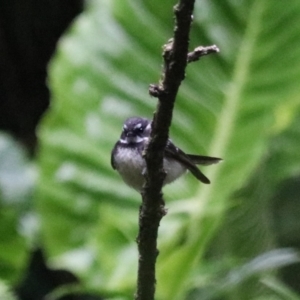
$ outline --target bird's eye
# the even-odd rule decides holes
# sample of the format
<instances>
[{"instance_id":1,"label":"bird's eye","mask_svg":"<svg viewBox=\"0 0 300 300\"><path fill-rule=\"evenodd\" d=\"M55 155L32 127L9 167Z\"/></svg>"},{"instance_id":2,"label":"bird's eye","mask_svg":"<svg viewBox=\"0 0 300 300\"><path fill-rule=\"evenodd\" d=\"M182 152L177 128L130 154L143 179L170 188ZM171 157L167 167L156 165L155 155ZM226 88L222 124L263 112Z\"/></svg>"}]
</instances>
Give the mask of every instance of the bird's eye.
<instances>
[{"instance_id":1,"label":"bird's eye","mask_svg":"<svg viewBox=\"0 0 300 300\"><path fill-rule=\"evenodd\" d=\"M134 131L137 133L135 134L139 134L143 132L145 130L141 127L137 128L136 127Z\"/></svg>"},{"instance_id":2,"label":"bird's eye","mask_svg":"<svg viewBox=\"0 0 300 300\"><path fill-rule=\"evenodd\" d=\"M143 133L144 129L143 125L140 123L139 123L135 125L133 129L133 130L136 134L140 134Z\"/></svg>"}]
</instances>

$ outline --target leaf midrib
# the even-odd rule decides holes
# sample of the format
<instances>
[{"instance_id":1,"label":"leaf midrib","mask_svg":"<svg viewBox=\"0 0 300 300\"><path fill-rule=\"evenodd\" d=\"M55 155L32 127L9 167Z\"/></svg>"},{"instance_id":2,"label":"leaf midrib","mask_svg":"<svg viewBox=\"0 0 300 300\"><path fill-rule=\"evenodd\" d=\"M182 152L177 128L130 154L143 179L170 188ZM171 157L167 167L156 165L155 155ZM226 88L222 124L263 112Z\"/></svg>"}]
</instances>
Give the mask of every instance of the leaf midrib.
<instances>
[{"instance_id":1,"label":"leaf midrib","mask_svg":"<svg viewBox=\"0 0 300 300\"><path fill-rule=\"evenodd\" d=\"M255 47L257 43L258 37L261 27L262 16L265 8L265 1L255 0L249 14L249 21L245 31L244 37L241 43L233 70L232 80L229 84L227 91L224 98L224 105L216 125L215 134L212 140L209 154L224 158L224 163L226 163L226 151L232 137L236 120L237 119L243 91L247 83L251 62L255 54ZM217 180L222 168L220 166L207 171L212 184L209 186L199 187L198 199L198 203L207 203L211 197ZM199 209L203 210L203 204ZM199 210L197 210L197 215L199 214Z\"/></svg>"},{"instance_id":2,"label":"leaf midrib","mask_svg":"<svg viewBox=\"0 0 300 300\"><path fill-rule=\"evenodd\" d=\"M209 153L226 159L225 154L232 137L234 127L238 114L241 101L241 96L248 79L251 61L254 55L256 44L260 30L262 17L266 1L256 0L253 4L249 14L248 23L246 27L245 33L236 57L236 62L234 66L232 79L224 98L224 105L216 126L215 134L212 140ZM184 292L183 287L185 282L189 276L185 276L192 270L195 261L199 259L203 252L199 249L204 249L206 244L210 239L217 228L218 219L208 232L201 232L200 235L194 235L196 229L201 227L203 214L201 212L206 210L207 205L212 201L214 186L221 171L221 168L213 168L208 175L211 180L212 184L206 187L202 186L196 195L198 206L195 210L189 226L189 235L188 252L195 255L189 257L189 262L185 261L185 268L180 270L181 274L187 274L179 277L177 282L172 282L172 289L171 286L166 299L180 299Z\"/></svg>"}]
</instances>

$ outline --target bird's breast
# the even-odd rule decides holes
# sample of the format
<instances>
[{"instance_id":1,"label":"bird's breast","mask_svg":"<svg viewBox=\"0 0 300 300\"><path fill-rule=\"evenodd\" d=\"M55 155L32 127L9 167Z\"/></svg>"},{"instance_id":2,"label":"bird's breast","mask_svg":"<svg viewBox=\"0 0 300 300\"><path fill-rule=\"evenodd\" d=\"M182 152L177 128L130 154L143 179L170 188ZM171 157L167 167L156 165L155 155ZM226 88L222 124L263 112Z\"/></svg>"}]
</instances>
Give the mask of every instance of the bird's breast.
<instances>
[{"instance_id":1,"label":"bird's breast","mask_svg":"<svg viewBox=\"0 0 300 300\"><path fill-rule=\"evenodd\" d=\"M144 182L144 173L146 169L146 164L144 159L142 156L141 151L137 148L123 147L116 152L114 160L115 166L117 170L123 179L125 183L137 190L141 192ZM163 166L166 173L166 177L164 183L165 184L171 183L182 175L186 172L186 168L184 165L173 159L168 158L164 158Z\"/></svg>"},{"instance_id":2,"label":"bird's breast","mask_svg":"<svg viewBox=\"0 0 300 300\"><path fill-rule=\"evenodd\" d=\"M115 165L117 170L120 174L124 181L130 186L131 186L137 190L141 190L143 185L144 181L143 171L145 170L145 161L137 148L124 147L117 151L115 158Z\"/></svg>"}]
</instances>

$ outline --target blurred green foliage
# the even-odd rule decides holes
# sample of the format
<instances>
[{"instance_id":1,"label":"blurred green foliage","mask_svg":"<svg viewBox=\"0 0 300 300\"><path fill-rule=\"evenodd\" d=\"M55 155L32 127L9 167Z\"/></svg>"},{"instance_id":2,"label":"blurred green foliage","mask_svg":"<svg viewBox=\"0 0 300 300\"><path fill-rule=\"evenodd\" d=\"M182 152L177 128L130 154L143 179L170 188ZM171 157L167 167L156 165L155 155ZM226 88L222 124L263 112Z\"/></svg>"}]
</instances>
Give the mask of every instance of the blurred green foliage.
<instances>
[{"instance_id":1,"label":"blurred green foliage","mask_svg":"<svg viewBox=\"0 0 300 300\"><path fill-rule=\"evenodd\" d=\"M187 152L223 157L224 163L202 170L212 181L211 186L203 186L189 175L164 189L169 214L162 220L158 244L160 251L157 268L157 299L300 299L299 295L281 280L276 270L299 261L298 252L280 247L300 247L300 242L294 240L299 224L298 218L290 215L299 210L299 187L294 184L292 203L290 195L282 192L282 186L290 181L299 182L300 174L300 99L299 92L300 64L300 4L298 0L290 0L288 6L285 2L245 0L208 1L203 0L196 3L191 39L191 50L198 45L216 44L222 51L189 65L177 99L171 131L172 139ZM137 262L136 238L140 196L126 186L110 166L110 151L119 137L124 119L130 116L139 115L151 118L157 102L147 95L148 84L159 81L161 65L161 47L172 35L173 24L172 7L176 2L170 0L164 1L94 1L87 2L85 11L76 21L60 42L50 67L49 83L52 91L52 104L39 129L40 148L37 163L40 171L34 207L38 210L42 242L53 266L66 268L76 273L88 288L98 290L109 299L131 299L135 289ZM282 235L292 237L293 242L282 242ZM2 217L0 223L11 224Z\"/></svg>"},{"instance_id":2,"label":"blurred green foliage","mask_svg":"<svg viewBox=\"0 0 300 300\"><path fill-rule=\"evenodd\" d=\"M6 300L15 300L16 298L6 285L6 284L1 281L0 282L0 295L1 299Z\"/></svg>"},{"instance_id":3,"label":"blurred green foliage","mask_svg":"<svg viewBox=\"0 0 300 300\"><path fill-rule=\"evenodd\" d=\"M36 217L31 208L31 202L35 180L35 171L33 167L29 162L25 152L18 143L6 134L0 133L0 277L15 283L20 277L20 272L25 266L29 249L33 242L37 221Z\"/></svg>"}]
</instances>

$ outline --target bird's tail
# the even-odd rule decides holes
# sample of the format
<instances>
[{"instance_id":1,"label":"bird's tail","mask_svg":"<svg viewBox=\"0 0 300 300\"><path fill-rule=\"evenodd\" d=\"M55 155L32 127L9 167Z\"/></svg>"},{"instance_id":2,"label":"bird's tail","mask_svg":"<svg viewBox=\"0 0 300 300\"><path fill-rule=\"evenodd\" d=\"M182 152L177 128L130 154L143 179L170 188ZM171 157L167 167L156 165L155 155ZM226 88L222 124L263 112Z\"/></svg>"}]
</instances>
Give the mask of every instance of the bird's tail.
<instances>
[{"instance_id":1,"label":"bird's tail","mask_svg":"<svg viewBox=\"0 0 300 300\"><path fill-rule=\"evenodd\" d=\"M204 165L210 165L218 163L222 161L222 159L220 158L206 156L198 155L187 154L187 155L191 161L195 164Z\"/></svg>"}]
</instances>

